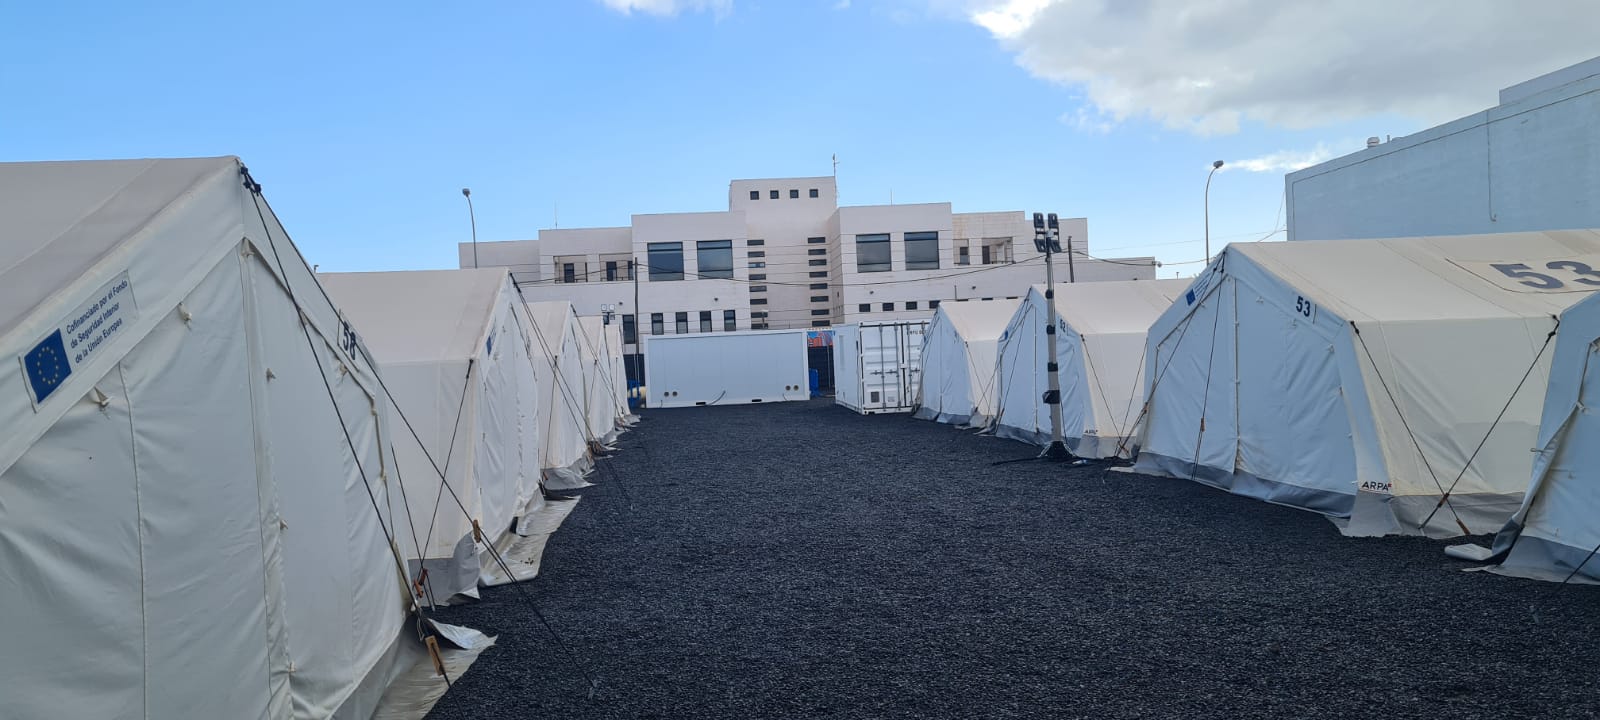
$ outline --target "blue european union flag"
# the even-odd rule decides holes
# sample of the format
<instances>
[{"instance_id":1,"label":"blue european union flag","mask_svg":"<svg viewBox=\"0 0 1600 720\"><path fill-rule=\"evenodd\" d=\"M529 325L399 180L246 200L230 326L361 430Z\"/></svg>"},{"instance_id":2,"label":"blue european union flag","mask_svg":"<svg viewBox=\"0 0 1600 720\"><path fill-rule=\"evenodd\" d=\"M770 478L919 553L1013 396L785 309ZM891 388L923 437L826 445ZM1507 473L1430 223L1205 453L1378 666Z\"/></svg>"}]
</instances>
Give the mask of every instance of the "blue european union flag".
<instances>
[{"instance_id":1,"label":"blue european union flag","mask_svg":"<svg viewBox=\"0 0 1600 720\"><path fill-rule=\"evenodd\" d=\"M1186 298L1187 304L1192 306L1195 301L1195 294L1192 289L1186 293Z\"/></svg>"},{"instance_id":2,"label":"blue european union flag","mask_svg":"<svg viewBox=\"0 0 1600 720\"><path fill-rule=\"evenodd\" d=\"M23 359L26 373L32 389L36 402L42 403L69 377L72 371L60 330L58 329L25 354Z\"/></svg>"}]
</instances>

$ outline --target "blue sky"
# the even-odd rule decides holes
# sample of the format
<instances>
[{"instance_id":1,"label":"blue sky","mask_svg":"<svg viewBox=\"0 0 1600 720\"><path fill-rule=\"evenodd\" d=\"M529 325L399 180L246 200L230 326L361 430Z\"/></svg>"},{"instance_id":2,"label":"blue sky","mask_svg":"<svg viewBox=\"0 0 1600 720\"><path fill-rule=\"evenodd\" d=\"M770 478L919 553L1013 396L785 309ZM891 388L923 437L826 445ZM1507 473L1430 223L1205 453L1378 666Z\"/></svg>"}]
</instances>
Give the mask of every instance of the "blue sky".
<instances>
[{"instance_id":1,"label":"blue sky","mask_svg":"<svg viewBox=\"0 0 1600 720\"><path fill-rule=\"evenodd\" d=\"M1170 107L1112 104L1118 85L1073 82L1075 64L1058 73L1021 32L1006 37L972 20L982 0L743 1L641 0L660 12L622 11L596 0L480 4L340 3L35 4L10 8L1 26L0 160L28 160L235 154L245 159L304 253L326 271L455 267L455 243L469 237L461 186L472 187L480 240L531 238L558 214L563 227L627 224L630 213L721 210L732 178L829 174L835 152L843 204L951 201L957 210L1040 210L1090 218L1091 252L1100 255L1154 254L1170 264L1202 258L1202 192L1211 160L1355 151L1366 136L1408 133L1426 125L1419 119L1378 109L1320 123L1247 110L1234 128L1197 130L1174 124ZM1219 173L1212 186L1212 241L1254 240L1280 227L1283 171ZM1485 78L1480 94L1463 101L1487 107L1499 85ZM1199 265L1173 265L1161 272L1191 274ZM1011 0L993 5L1049 5L1048 0Z\"/></svg>"}]
</instances>

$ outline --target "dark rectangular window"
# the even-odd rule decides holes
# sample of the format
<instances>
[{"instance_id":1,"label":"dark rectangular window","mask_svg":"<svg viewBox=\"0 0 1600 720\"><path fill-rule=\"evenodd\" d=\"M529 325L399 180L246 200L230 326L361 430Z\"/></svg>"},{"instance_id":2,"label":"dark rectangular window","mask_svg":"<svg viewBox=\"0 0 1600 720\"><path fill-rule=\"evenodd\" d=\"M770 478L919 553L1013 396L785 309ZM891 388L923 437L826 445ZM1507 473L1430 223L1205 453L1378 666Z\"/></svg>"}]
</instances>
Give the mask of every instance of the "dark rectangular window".
<instances>
[{"instance_id":1,"label":"dark rectangular window","mask_svg":"<svg viewBox=\"0 0 1600 720\"><path fill-rule=\"evenodd\" d=\"M768 300L765 298L754 298L750 300L750 304L755 305L764 305L768 304Z\"/></svg>"},{"instance_id":2,"label":"dark rectangular window","mask_svg":"<svg viewBox=\"0 0 1600 720\"><path fill-rule=\"evenodd\" d=\"M750 251L746 254L751 258L764 258L766 255L764 251Z\"/></svg>"},{"instance_id":3,"label":"dark rectangular window","mask_svg":"<svg viewBox=\"0 0 1600 720\"><path fill-rule=\"evenodd\" d=\"M675 334L686 334L689 332L688 327L688 312L677 312L675 315Z\"/></svg>"},{"instance_id":4,"label":"dark rectangular window","mask_svg":"<svg viewBox=\"0 0 1600 720\"><path fill-rule=\"evenodd\" d=\"M811 296L810 299L811 302L826 302L829 300L829 296L823 295L821 296Z\"/></svg>"},{"instance_id":5,"label":"dark rectangular window","mask_svg":"<svg viewBox=\"0 0 1600 720\"><path fill-rule=\"evenodd\" d=\"M818 189L813 188L809 190L809 198L819 198L819 193Z\"/></svg>"},{"instance_id":6,"label":"dark rectangular window","mask_svg":"<svg viewBox=\"0 0 1600 720\"><path fill-rule=\"evenodd\" d=\"M605 266L605 276L607 281L614 281L618 279L617 270L618 272L618 265L617 261L606 261Z\"/></svg>"},{"instance_id":7,"label":"dark rectangular window","mask_svg":"<svg viewBox=\"0 0 1600 720\"><path fill-rule=\"evenodd\" d=\"M774 189L770 191L770 199L779 199L779 191Z\"/></svg>"},{"instance_id":8,"label":"dark rectangular window","mask_svg":"<svg viewBox=\"0 0 1600 720\"><path fill-rule=\"evenodd\" d=\"M622 326L623 342L626 344L637 344L637 339L636 316L631 314L624 314L622 317Z\"/></svg>"},{"instance_id":9,"label":"dark rectangular window","mask_svg":"<svg viewBox=\"0 0 1600 720\"><path fill-rule=\"evenodd\" d=\"M824 320L819 320L811 322L813 327L826 327L830 325L830 321Z\"/></svg>"},{"instance_id":10,"label":"dark rectangular window","mask_svg":"<svg viewBox=\"0 0 1600 720\"><path fill-rule=\"evenodd\" d=\"M650 281L659 281L682 280L684 267L683 260L683 248L681 242L668 242L666 243L648 243L647 248L647 255L649 266L648 277Z\"/></svg>"},{"instance_id":11,"label":"dark rectangular window","mask_svg":"<svg viewBox=\"0 0 1600 720\"><path fill-rule=\"evenodd\" d=\"M754 281L763 281L767 279L767 274L752 274L749 276L749 280Z\"/></svg>"},{"instance_id":12,"label":"dark rectangular window","mask_svg":"<svg viewBox=\"0 0 1600 720\"><path fill-rule=\"evenodd\" d=\"M806 240L808 244L821 244L826 243L827 237L810 237Z\"/></svg>"},{"instance_id":13,"label":"dark rectangular window","mask_svg":"<svg viewBox=\"0 0 1600 720\"><path fill-rule=\"evenodd\" d=\"M882 303L881 309L886 312L894 310L894 305L891 301L886 303Z\"/></svg>"},{"instance_id":14,"label":"dark rectangular window","mask_svg":"<svg viewBox=\"0 0 1600 720\"><path fill-rule=\"evenodd\" d=\"M824 278L828 277L828 271L824 270L822 271L814 271L809 273L809 278Z\"/></svg>"},{"instance_id":15,"label":"dark rectangular window","mask_svg":"<svg viewBox=\"0 0 1600 720\"><path fill-rule=\"evenodd\" d=\"M957 248L957 265L970 265L970 259L969 248L966 246L961 246Z\"/></svg>"},{"instance_id":16,"label":"dark rectangular window","mask_svg":"<svg viewBox=\"0 0 1600 720\"><path fill-rule=\"evenodd\" d=\"M986 265L991 264L991 248L986 245L981 247L981 264Z\"/></svg>"},{"instance_id":17,"label":"dark rectangular window","mask_svg":"<svg viewBox=\"0 0 1600 720\"><path fill-rule=\"evenodd\" d=\"M858 305L858 312L871 312L871 307L870 303L863 303Z\"/></svg>"},{"instance_id":18,"label":"dark rectangular window","mask_svg":"<svg viewBox=\"0 0 1600 720\"><path fill-rule=\"evenodd\" d=\"M749 194L751 200L760 200L760 194L758 190L752 190Z\"/></svg>"},{"instance_id":19,"label":"dark rectangular window","mask_svg":"<svg viewBox=\"0 0 1600 720\"><path fill-rule=\"evenodd\" d=\"M939 306L941 301L936 299L929 301L929 305L930 309L937 309Z\"/></svg>"},{"instance_id":20,"label":"dark rectangular window","mask_svg":"<svg viewBox=\"0 0 1600 720\"><path fill-rule=\"evenodd\" d=\"M764 239L751 239L747 241L747 246L753 247L760 246L764 246Z\"/></svg>"},{"instance_id":21,"label":"dark rectangular window","mask_svg":"<svg viewBox=\"0 0 1600 720\"><path fill-rule=\"evenodd\" d=\"M891 270L891 262L889 234L867 234L865 235L856 235L856 252L859 272L885 272Z\"/></svg>"},{"instance_id":22,"label":"dark rectangular window","mask_svg":"<svg viewBox=\"0 0 1600 720\"><path fill-rule=\"evenodd\" d=\"M664 317L663 313L651 313L651 334L659 336L664 334Z\"/></svg>"},{"instance_id":23,"label":"dark rectangular window","mask_svg":"<svg viewBox=\"0 0 1600 720\"><path fill-rule=\"evenodd\" d=\"M815 309L811 310L811 316L826 316L831 314L831 310L827 309Z\"/></svg>"},{"instance_id":24,"label":"dark rectangular window","mask_svg":"<svg viewBox=\"0 0 1600 720\"><path fill-rule=\"evenodd\" d=\"M702 279L710 278L727 279L733 279L733 265L732 244L730 240L714 240L712 241L698 241L697 248L698 277Z\"/></svg>"},{"instance_id":25,"label":"dark rectangular window","mask_svg":"<svg viewBox=\"0 0 1600 720\"><path fill-rule=\"evenodd\" d=\"M700 332L708 333L712 331L712 315L711 311L700 311L699 315L700 327Z\"/></svg>"},{"instance_id":26,"label":"dark rectangular window","mask_svg":"<svg viewBox=\"0 0 1600 720\"><path fill-rule=\"evenodd\" d=\"M918 310L918 301L907 301L905 304L905 310Z\"/></svg>"},{"instance_id":27,"label":"dark rectangular window","mask_svg":"<svg viewBox=\"0 0 1600 720\"><path fill-rule=\"evenodd\" d=\"M768 313L764 311L754 311L750 313L752 318L764 318L768 317Z\"/></svg>"},{"instance_id":28,"label":"dark rectangular window","mask_svg":"<svg viewBox=\"0 0 1600 720\"><path fill-rule=\"evenodd\" d=\"M812 283L809 285L809 289L814 290L825 290L829 287L828 283Z\"/></svg>"},{"instance_id":29,"label":"dark rectangular window","mask_svg":"<svg viewBox=\"0 0 1600 720\"><path fill-rule=\"evenodd\" d=\"M737 319L735 310L725 310L723 315L724 323L724 330L730 332L737 330Z\"/></svg>"},{"instance_id":30,"label":"dark rectangular window","mask_svg":"<svg viewBox=\"0 0 1600 720\"><path fill-rule=\"evenodd\" d=\"M813 248L808 250L808 255L819 256L825 256L827 252L826 248Z\"/></svg>"},{"instance_id":31,"label":"dark rectangular window","mask_svg":"<svg viewBox=\"0 0 1600 720\"><path fill-rule=\"evenodd\" d=\"M768 329L768 325L764 322L759 324L755 323L752 324L752 330L763 330Z\"/></svg>"},{"instance_id":32,"label":"dark rectangular window","mask_svg":"<svg viewBox=\"0 0 1600 720\"><path fill-rule=\"evenodd\" d=\"M563 263L563 283L572 283L576 282L575 263Z\"/></svg>"},{"instance_id":33,"label":"dark rectangular window","mask_svg":"<svg viewBox=\"0 0 1600 720\"><path fill-rule=\"evenodd\" d=\"M991 301L995 298L991 297L983 297L985 298L981 298L981 300L986 301Z\"/></svg>"},{"instance_id":34,"label":"dark rectangular window","mask_svg":"<svg viewBox=\"0 0 1600 720\"><path fill-rule=\"evenodd\" d=\"M813 259L808 261L808 266L823 266L825 267L828 263L826 259Z\"/></svg>"},{"instance_id":35,"label":"dark rectangular window","mask_svg":"<svg viewBox=\"0 0 1600 720\"><path fill-rule=\"evenodd\" d=\"M749 288L751 292L765 292L768 290L768 286L762 285L753 285Z\"/></svg>"},{"instance_id":36,"label":"dark rectangular window","mask_svg":"<svg viewBox=\"0 0 1600 720\"><path fill-rule=\"evenodd\" d=\"M798 189L790 189L789 191L790 195L789 195L791 199L798 199L799 195Z\"/></svg>"},{"instance_id":37,"label":"dark rectangular window","mask_svg":"<svg viewBox=\"0 0 1600 720\"><path fill-rule=\"evenodd\" d=\"M906 232L905 236L906 270L936 269L940 267L938 251L938 232Z\"/></svg>"},{"instance_id":38,"label":"dark rectangular window","mask_svg":"<svg viewBox=\"0 0 1600 720\"><path fill-rule=\"evenodd\" d=\"M762 269L766 267L765 261L752 261L748 264L751 269Z\"/></svg>"}]
</instances>

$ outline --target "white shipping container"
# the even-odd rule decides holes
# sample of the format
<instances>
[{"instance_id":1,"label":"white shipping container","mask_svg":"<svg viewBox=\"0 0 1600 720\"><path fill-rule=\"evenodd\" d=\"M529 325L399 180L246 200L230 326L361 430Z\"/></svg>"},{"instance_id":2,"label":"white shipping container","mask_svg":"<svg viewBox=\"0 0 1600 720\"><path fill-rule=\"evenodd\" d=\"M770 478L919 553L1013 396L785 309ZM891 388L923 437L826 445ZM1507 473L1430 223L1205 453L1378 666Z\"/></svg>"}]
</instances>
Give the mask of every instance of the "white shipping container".
<instances>
[{"instance_id":1,"label":"white shipping container","mask_svg":"<svg viewBox=\"0 0 1600 720\"><path fill-rule=\"evenodd\" d=\"M833 355L836 403L864 414L911 412L917 398L921 375L921 353L927 321L875 322L836 326Z\"/></svg>"},{"instance_id":2,"label":"white shipping container","mask_svg":"<svg viewBox=\"0 0 1600 720\"><path fill-rule=\"evenodd\" d=\"M809 397L809 384L806 329L646 336L644 348L648 407L663 408L804 400Z\"/></svg>"}]
</instances>

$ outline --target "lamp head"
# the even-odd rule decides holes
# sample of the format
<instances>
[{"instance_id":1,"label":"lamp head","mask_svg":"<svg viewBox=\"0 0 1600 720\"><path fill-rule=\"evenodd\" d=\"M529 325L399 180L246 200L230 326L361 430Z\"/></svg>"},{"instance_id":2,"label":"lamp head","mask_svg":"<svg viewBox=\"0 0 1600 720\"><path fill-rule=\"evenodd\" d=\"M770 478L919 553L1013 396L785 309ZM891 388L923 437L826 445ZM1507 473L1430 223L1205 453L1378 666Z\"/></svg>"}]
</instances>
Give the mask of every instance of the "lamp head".
<instances>
[{"instance_id":1,"label":"lamp head","mask_svg":"<svg viewBox=\"0 0 1600 720\"><path fill-rule=\"evenodd\" d=\"M461 192L464 197L470 197L471 192L469 188L461 188Z\"/></svg>"},{"instance_id":2,"label":"lamp head","mask_svg":"<svg viewBox=\"0 0 1600 720\"><path fill-rule=\"evenodd\" d=\"M1212 165L1213 169L1220 169L1224 164L1224 160L1215 160Z\"/></svg>"}]
</instances>

